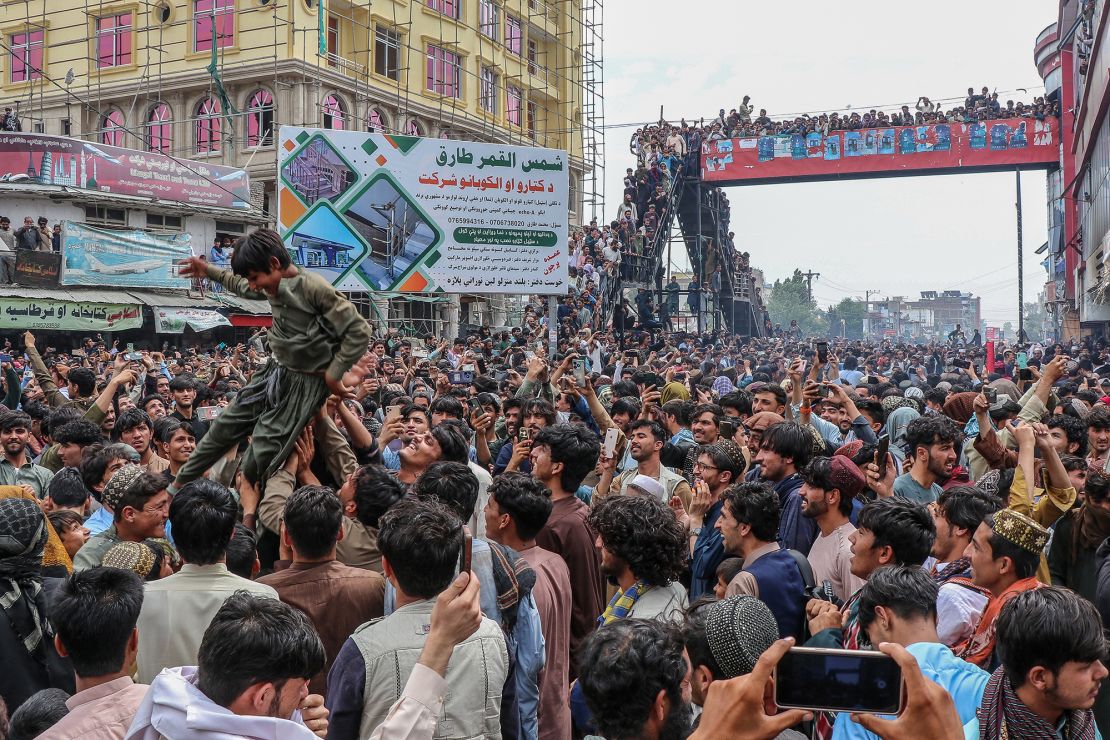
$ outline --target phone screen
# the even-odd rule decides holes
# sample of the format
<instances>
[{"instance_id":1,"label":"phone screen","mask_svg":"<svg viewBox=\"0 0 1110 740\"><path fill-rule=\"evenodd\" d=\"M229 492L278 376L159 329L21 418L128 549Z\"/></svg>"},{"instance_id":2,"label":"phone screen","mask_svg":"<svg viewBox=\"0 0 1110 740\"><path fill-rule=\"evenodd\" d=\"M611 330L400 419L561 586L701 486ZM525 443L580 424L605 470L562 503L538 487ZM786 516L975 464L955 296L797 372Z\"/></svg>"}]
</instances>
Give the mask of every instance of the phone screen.
<instances>
[{"instance_id":1,"label":"phone screen","mask_svg":"<svg viewBox=\"0 0 1110 740\"><path fill-rule=\"evenodd\" d=\"M828 342L816 342L816 349L818 361L822 364L828 363Z\"/></svg>"},{"instance_id":2,"label":"phone screen","mask_svg":"<svg viewBox=\"0 0 1110 740\"><path fill-rule=\"evenodd\" d=\"M818 710L897 714L902 705L902 680L901 669L891 657L876 651L863 651L792 648L782 659L775 670L775 702L779 707Z\"/></svg>"}]
</instances>

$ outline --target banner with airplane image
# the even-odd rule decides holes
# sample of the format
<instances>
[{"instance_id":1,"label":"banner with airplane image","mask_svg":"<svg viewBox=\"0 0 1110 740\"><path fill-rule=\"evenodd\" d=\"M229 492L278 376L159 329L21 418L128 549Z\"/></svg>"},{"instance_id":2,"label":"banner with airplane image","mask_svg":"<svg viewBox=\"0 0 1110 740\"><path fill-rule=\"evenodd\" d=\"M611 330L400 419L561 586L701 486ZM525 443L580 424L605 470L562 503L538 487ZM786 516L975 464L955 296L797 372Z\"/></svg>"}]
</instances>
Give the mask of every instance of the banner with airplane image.
<instances>
[{"instance_id":1,"label":"banner with airplane image","mask_svg":"<svg viewBox=\"0 0 1110 740\"><path fill-rule=\"evenodd\" d=\"M192 255L190 234L159 235L137 230L110 230L67 221L63 223L62 248L64 260L60 284L73 285L130 288L162 288L186 290L192 285L190 279L180 276L178 263Z\"/></svg>"}]
</instances>

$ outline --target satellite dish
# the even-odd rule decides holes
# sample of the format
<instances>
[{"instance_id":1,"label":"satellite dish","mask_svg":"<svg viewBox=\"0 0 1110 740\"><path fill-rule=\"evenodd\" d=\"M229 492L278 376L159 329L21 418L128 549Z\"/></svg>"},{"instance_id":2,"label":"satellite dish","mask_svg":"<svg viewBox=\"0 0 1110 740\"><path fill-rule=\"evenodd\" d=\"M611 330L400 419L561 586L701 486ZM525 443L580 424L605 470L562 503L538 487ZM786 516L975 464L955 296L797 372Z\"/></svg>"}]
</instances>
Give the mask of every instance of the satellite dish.
<instances>
[{"instance_id":1,"label":"satellite dish","mask_svg":"<svg viewBox=\"0 0 1110 740\"><path fill-rule=\"evenodd\" d=\"M67 72L64 79L67 86L71 85L74 81L76 76L73 68L71 67Z\"/></svg>"}]
</instances>

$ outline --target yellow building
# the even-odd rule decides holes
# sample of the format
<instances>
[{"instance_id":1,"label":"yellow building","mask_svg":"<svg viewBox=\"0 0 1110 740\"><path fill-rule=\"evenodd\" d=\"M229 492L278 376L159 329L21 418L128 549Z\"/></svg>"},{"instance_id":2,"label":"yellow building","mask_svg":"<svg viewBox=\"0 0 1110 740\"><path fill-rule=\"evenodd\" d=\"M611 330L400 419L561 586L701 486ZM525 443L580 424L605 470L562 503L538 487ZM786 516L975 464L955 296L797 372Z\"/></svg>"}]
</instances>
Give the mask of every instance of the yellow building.
<instances>
[{"instance_id":1,"label":"yellow building","mask_svg":"<svg viewBox=\"0 0 1110 740\"><path fill-rule=\"evenodd\" d=\"M0 7L0 77L5 105L17 106L23 130L68 135L247 169L251 175L253 203L273 220L276 128L282 124L329 127L566 148L571 156L571 223L602 217L603 115L601 64L601 0L10 0Z\"/></svg>"}]
</instances>

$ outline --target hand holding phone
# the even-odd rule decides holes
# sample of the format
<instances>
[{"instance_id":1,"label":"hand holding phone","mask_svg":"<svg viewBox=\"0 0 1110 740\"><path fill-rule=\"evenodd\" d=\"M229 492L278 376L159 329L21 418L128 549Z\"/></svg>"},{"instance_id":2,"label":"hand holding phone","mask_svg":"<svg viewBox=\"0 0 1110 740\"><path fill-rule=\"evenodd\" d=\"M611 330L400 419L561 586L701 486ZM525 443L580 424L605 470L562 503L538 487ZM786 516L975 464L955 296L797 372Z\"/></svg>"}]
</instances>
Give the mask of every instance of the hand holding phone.
<instances>
[{"instance_id":1,"label":"hand holding phone","mask_svg":"<svg viewBox=\"0 0 1110 740\"><path fill-rule=\"evenodd\" d=\"M618 438L618 430L614 427L610 427L606 432L603 447L603 456L606 458L611 458L615 455L615 450Z\"/></svg>"}]
</instances>

